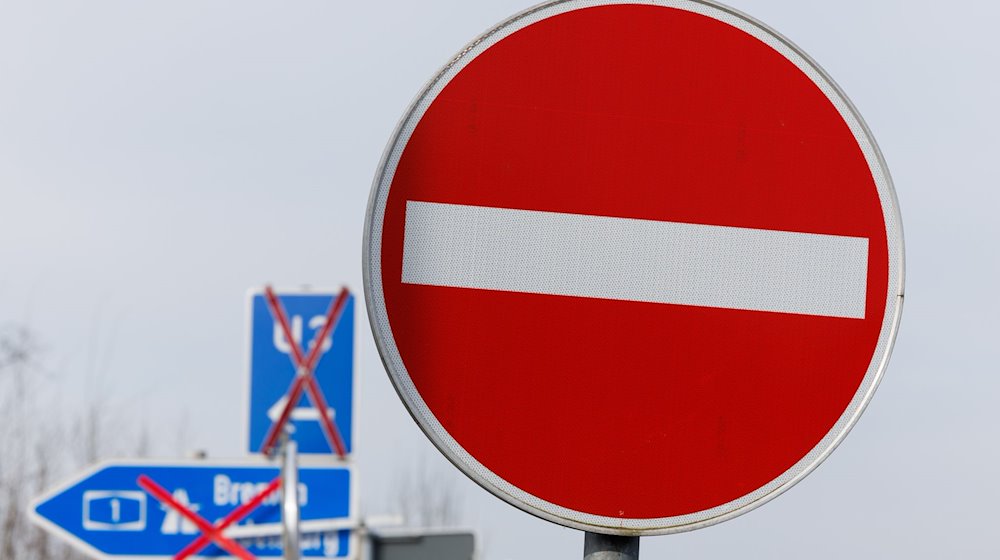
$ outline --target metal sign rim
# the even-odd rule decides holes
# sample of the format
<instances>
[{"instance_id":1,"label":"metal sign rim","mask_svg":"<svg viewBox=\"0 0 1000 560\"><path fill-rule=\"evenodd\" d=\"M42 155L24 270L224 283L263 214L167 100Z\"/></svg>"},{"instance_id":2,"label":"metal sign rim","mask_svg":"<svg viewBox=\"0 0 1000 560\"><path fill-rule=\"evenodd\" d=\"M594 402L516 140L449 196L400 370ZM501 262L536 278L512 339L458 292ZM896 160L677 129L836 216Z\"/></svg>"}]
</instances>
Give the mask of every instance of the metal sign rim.
<instances>
[{"instance_id":1,"label":"metal sign rim","mask_svg":"<svg viewBox=\"0 0 1000 560\"><path fill-rule=\"evenodd\" d=\"M746 14L711 0L553 0L522 11L485 32L459 52L422 88L400 120L384 152L372 186L366 213L362 250L363 282L370 327L391 383L416 423L429 439L462 473L504 501L539 518L580 530L619 535L656 535L683 532L713 525L751 511L789 489L818 467L845 438L866 408L884 374L899 327L904 294L905 258L902 224L897 197L886 163L870 130L844 92L820 66L786 37ZM581 512L545 501L514 486L476 460L444 430L412 385L397 349L387 318L381 280L381 230L386 200L400 155L428 106L453 77L482 51L533 22L577 9L620 4L638 4L677 8L711 17L750 33L790 60L821 89L847 123L864 154L877 188L885 222L889 257L886 305L878 341L867 371L851 403L825 437L792 468L760 488L726 504L686 515L651 519L614 518Z\"/></svg>"}]
</instances>

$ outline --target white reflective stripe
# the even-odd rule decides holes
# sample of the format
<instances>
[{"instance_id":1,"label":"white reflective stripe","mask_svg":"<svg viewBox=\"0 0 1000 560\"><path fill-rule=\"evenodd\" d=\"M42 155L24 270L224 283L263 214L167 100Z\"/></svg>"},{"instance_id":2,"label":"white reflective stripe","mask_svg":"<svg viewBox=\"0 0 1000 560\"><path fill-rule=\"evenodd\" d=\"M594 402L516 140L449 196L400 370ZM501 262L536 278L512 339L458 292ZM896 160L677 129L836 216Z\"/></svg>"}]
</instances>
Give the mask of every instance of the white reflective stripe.
<instances>
[{"instance_id":1,"label":"white reflective stripe","mask_svg":"<svg viewBox=\"0 0 1000 560\"><path fill-rule=\"evenodd\" d=\"M402 277L403 283L438 286L800 314L863 319L865 314L868 250L867 238L511 209L409 201L406 209Z\"/></svg>"}]
</instances>

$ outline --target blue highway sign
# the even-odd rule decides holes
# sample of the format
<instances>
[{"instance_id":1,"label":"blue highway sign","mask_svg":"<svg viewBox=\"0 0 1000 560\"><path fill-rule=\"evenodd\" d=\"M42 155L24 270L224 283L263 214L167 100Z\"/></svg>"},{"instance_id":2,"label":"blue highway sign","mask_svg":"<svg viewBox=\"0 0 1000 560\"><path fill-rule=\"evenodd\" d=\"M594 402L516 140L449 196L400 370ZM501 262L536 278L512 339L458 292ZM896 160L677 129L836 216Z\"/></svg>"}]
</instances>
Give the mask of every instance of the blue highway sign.
<instances>
[{"instance_id":1,"label":"blue highway sign","mask_svg":"<svg viewBox=\"0 0 1000 560\"><path fill-rule=\"evenodd\" d=\"M250 299L249 397L247 441L249 453L259 452L269 429L285 405L286 393L296 374L296 369L291 359L289 342L272 316L263 293L252 293ZM355 385L355 335L354 330L355 298L350 294L338 322L329 338L325 341L314 376L327 401L328 406L349 455L353 448L353 396ZM308 354L308 344L325 323L325 317L335 295L331 293L279 293L278 297L285 309L295 341ZM303 392L290 420L299 452L308 454L331 453L331 448L320 426L320 415Z\"/></svg>"},{"instance_id":2,"label":"blue highway sign","mask_svg":"<svg viewBox=\"0 0 1000 560\"><path fill-rule=\"evenodd\" d=\"M279 475L279 469L261 462L241 464L215 464L205 461L178 462L169 464L137 461L104 462L32 503L31 514L35 522L91 556L102 559L144 558L171 558L202 534L196 526L172 508L164 505L137 485L139 475L146 475L172 494L173 498L213 524L244 503L248 502ZM351 531L349 527L353 519L352 473L349 467L299 467L298 493L303 531L300 541L303 557L351 558ZM233 539L257 557L280 557L282 553L280 532L272 532L266 536L237 537L240 531L245 535L252 526L281 524L280 492L276 491L233 528ZM205 558L228 557L227 553L210 544L196 556ZM336 527L307 533L304 528L320 520Z\"/></svg>"}]
</instances>

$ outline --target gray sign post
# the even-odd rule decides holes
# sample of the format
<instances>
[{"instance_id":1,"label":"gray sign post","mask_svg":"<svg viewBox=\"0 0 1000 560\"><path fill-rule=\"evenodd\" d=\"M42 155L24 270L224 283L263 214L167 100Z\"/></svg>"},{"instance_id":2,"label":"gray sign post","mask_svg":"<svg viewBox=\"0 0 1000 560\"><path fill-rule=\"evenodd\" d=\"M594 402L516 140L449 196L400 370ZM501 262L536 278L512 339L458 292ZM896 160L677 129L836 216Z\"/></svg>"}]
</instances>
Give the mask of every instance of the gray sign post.
<instances>
[{"instance_id":1,"label":"gray sign post","mask_svg":"<svg viewBox=\"0 0 1000 560\"><path fill-rule=\"evenodd\" d=\"M298 497L298 479L297 446L296 441L287 437L283 437L282 448L281 483L282 515L282 541L285 560L299 560L300 555L299 536L299 529L300 513Z\"/></svg>"},{"instance_id":2,"label":"gray sign post","mask_svg":"<svg viewBox=\"0 0 1000 560\"><path fill-rule=\"evenodd\" d=\"M584 544L584 560L639 560L639 536L620 536L586 532Z\"/></svg>"}]
</instances>

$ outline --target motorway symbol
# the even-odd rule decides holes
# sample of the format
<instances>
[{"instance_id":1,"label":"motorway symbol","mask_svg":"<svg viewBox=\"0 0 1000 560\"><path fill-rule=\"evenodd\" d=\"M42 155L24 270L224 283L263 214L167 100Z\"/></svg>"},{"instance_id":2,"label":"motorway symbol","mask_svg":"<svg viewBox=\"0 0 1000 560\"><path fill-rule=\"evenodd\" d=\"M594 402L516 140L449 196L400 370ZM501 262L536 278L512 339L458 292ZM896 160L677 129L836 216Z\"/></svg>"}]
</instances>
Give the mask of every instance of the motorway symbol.
<instances>
[{"instance_id":1,"label":"motorway symbol","mask_svg":"<svg viewBox=\"0 0 1000 560\"><path fill-rule=\"evenodd\" d=\"M270 289L250 295L250 336L248 434L248 450L253 453L273 450L282 429L289 421L301 453L313 454L334 452L341 456L351 452L354 379L354 297L345 290L338 294L308 292L275 294ZM318 400L327 412L325 419L314 405ZM333 330L323 336L325 328ZM323 339L317 347L316 338Z\"/></svg>"},{"instance_id":2,"label":"motorway symbol","mask_svg":"<svg viewBox=\"0 0 1000 560\"><path fill-rule=\"evenodd\" d=\"M504 500L545 519L587 531L636 535L679 532L729 519L769 500L815 469L854 425L882 376L897 331L903 295L903 232L891 180L874 141L848 100L820 68L776 32L728 8L700 0L569 0L543 4L510 19L475 41L447 65L416 99L391 140L370 197L364 251L366 301L379 352L401 399L433 443L467 475Z\"/></svg>"},{"instance_id":3,"label":"motorway symbol","mask_svg":"<svg viewBox=\"0 0 1000 560\"><path fill-rule=\"evenodd\" d=\"M36 500L31 507L32 520L94 558L171 558L196 554L200 557L236 556L246 558L239 550L255 557L281 557L281 536L237 536L259 526L270 526L280 522L280 503L274 482L280 470L263 462L223 463L196 461L164 463L140 461L113 461L98 465ZM304 529L310 525L333 526L338 519L343 527L353 520L352 473L348 466L330 467L300 467L298 492ZM330 528L303 535L301 542L303 557L343 558L351 556L351 532L349 528Z\"/></svg>"},{"instance_id":4,"label":"motorway symbol","mask_svg":"<svg viewBox=\"0 0 1000 560\"><path fill-rule=\"evenodd\" d=\"M281 486L281 478L276 478L259 491L248 501L232 511L214 525L196 513L197 507L191 506L186 500L182 500L167 490L145 475L140 475L137 480L138 485L159 500L169 512L167 517L183 517L185 522L195 526L203 534L190 543L174 556L174 560L182 560L199 552L211 543L243 560L254 560L254 556L247 549L223 534L223 530L246 517ZM165 519L164 528L168 524ZM177 525L175 520L171 525Z\"/></svg>"}]
</instances>

